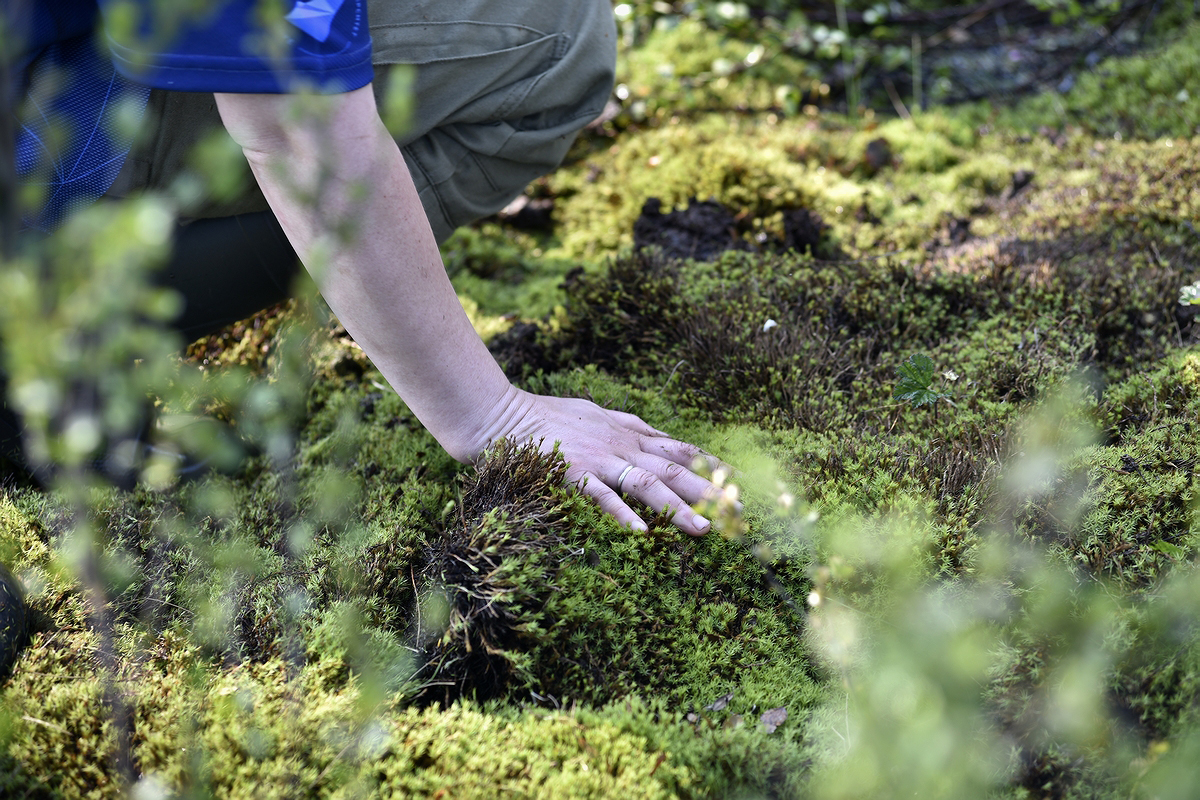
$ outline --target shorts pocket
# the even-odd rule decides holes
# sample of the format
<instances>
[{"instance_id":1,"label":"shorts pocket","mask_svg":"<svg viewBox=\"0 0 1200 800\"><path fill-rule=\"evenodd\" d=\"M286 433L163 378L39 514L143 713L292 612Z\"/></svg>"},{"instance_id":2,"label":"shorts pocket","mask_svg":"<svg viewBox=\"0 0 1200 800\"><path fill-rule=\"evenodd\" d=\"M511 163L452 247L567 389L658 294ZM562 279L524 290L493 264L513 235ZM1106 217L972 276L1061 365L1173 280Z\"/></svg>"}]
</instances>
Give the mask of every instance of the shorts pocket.
<instances>
[{"instance_id":1,"label":"shorts pocket","mask_svg":"<svg viewBox=\"0 0 1200 800\"><path fill-rule=\"evenodd\" d=\"M418 126L428 129L440 124L504 119L522 104L537 82L569 50L570 36L564 33L545 32L525 25L456 20L452 21L372 25L372 36L377 73L389 65L408 64L417 67L417 104Z\"/></svg>"}]
</instances>

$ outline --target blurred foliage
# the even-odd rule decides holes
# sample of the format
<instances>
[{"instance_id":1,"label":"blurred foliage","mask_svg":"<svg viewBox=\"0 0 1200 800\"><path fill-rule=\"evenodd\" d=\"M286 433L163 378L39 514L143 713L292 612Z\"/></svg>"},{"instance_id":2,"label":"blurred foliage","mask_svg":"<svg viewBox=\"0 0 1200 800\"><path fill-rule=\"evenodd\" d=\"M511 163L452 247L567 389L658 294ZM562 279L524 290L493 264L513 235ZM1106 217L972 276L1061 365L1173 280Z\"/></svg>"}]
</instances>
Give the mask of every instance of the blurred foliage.
<instances>
[{"instance_id":1,"label":"blurred foliage","mask_svg":"<svg viewBox=\"0 0 1200 800\"><path fill-rule=\"evenodd\" d=\"M1200 25L1193 16L1182 19L1177 27L1164 34L1165 44L1151 56L1145 53L1098 61L1093 68L1080 70L1065 91L1033 95L1009 109L985 103L976 104L965 116L981 124L993 124L1001 127L1034 130L1047 126L1055 128L1074 126L1094 134L1117 140L1165 137L1193 137L1200 129L1200 96L1191 90L1200 74L1200 57L1197 42L1200 38Z\"/></svg>"}]
</instances>

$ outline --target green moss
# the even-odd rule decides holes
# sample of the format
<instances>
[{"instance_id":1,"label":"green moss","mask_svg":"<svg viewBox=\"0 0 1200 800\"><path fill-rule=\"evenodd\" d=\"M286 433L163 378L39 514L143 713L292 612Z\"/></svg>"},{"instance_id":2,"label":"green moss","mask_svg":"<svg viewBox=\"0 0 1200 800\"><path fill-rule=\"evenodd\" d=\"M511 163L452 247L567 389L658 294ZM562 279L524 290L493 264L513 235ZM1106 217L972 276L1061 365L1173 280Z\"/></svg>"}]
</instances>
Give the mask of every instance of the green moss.
<instances>
[{"instance_id":1,"label":"green moss","mask_svg":"<svg viewBox=\"0 0 1200 800\"><path fill-rule=\"evenodd\" d=\"M91 798L117 798L124 794L109 765L115 751L113 724L104 702L105 687L95 668L96 639L91 634L78 630L37 636L5 689L3 711L9 724L4 768L0 772L7 797L35 796L43 791L53 796Z\"/></svg>"},{"instance_id":2,"label":"green moss","mask_svg":"<svg viewBox=\"0 0 1200 800\"><path fill-rule=\"evenodd\" d=\"M892 120L872 129L861 129L831 116L798 121L747 119L712 113L684 124L678 122L626 135L606 151L594 152L578 164L554 176L549 184L560 197L561 253L594 258L627 245L630 228L646 199L658 197L667 207L685 205L690 198L717 200L742 216L749 231L779 234L771 215L797 206L817 211L833 228L835 238L864 249L874 248L885 238L890 250L915 248L928 239L945 214L964 214L1007 186L1021 165L1013 152L975 152L978 135L956 118L932 111L913 121ZM885 141L891 163L868 168L867 143ZM870 229L875 225L888 230L885 237ZM862 219L876 220L864 227Z\"/></svg>"},{"instance_id":3,"label":"green moss","mask_svg":"<svg viewBox=\"0 0 1200 800\"><path fill-rule=\"evenodd\" d=\"M515 314L525 318L541 317L550 313L562 301L559 286L568 272L575 267L575 262L542 258L546 246L533 237L493 223L483 223L478 226L460 229L441 247L447 269L457 290L478 306L478 312L473 313L473 320L479 315L498 317ZM485 339L507 327L505 320L493 320L477 329Z\"/></svg>"},{"instance_id":4,"label":"green moss","mask_svg":"<svg viewBox=\"0 0 1200 800\"><path fill-rule=\"evenodd\" d=\"M0 496L0 558L9 568L18 573L37 567L43 567L48 563L51 553L40 524L41 516L46 504L44 499L32 491L6 493Z\"/></svg>"},{"instance_id":5,"label":"green moss","mask_svg":"<svg viewBox=\"0 0 1200 800\"><path fill-rule=\"evenodd\" d=\"M714 116L695 124L671 125L630 137L613 146L605 158L593 157L583 166L554 178L555 191L565 195L558 213L566 232L562 236L562 251L573 256L595 256L614 251L628 242L633 223L647 198L658 197L667 207L685 204L689 198L714 199L739 212L744 211L760 216L783 207L811 207L812 185L830 184L849 195L853 186L830 174L827 178L809 170L786 152L786 141L774 141L769 132L758 137L752 127ZM737 133L757 142L750 146Z\"/></svg>"},{"instance_id":6,"label":"green moss","mask_svg":"<svg viewBox=\"0 0 1200 800\"><path fill-rule=\"evenodd\" d=\"M439 715L410 712L400 717L386 766L378 772L380 792L420 796L442 793L465 797L491 797L504 790L568 797L614 796L622 794L638 797L670 797L667 786L692 784L688 773L648 749L644 740L595 715L586 720L563 714L526 715L516 718L502 714L484 714L471 707L457 707ZM497 751L493 743L502 741L513 745Z\"/></svg>"},{"instance_id":7,"label":"green moss","mask_svg":"<svg viewBox=\"0 0 1200 800\"><path fill-rule=\"evenodd\" d=\"M389 711L363 704L364 696L355 683L329 682L329 663L317 661L296 675L285 663L276 661L216 674L196 673L188 648L176 639L159 642L168 656L145 664L130 686L136 734L133 752L146 781L168 792L197 787L225 797L425 796L441 790L465 797L494 797L497 792L562 796L711 797L795 781L786 753L789 736L767 737L751 718L737 725L712 724L735 717L714 712L691 724L679 713L634 701L600 710L571 713L457 705L447 709ZM5 693L6 710L11 716L3 786L7 796L120 797L126 794L106 766L113 752L110 722L101 701L102 683L91 677L86 653L95 644L62 638L38 648L37 671Z\"/></svg>"}]
</instances>

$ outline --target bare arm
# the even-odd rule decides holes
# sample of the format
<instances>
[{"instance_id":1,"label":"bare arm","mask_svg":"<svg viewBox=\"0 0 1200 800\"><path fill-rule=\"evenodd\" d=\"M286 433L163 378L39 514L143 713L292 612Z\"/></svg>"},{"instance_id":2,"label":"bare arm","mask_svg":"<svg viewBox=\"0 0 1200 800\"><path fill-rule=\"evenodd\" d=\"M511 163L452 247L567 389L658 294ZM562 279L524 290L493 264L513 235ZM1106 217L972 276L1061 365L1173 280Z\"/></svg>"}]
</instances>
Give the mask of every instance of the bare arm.
<instances>
[{"instance_id":1,"label":"bare arm","mask_svg":"<svg viewBox=\"0 0 1200 800\"><path fill-rule=\"evenodd\" d=\"M331 309L425 426L455 459L471 462L498 437L543 441L548 448L558 441L571 468L567 474L621 523L644 529L644 523L613 489L626 465L634 465L622 485L626 492L653 507L672 506L676 525L692 535L705 532L709 525L687 507L711 488L688 468L698 449L665 436L631 415L606 410L586 401L531 395L512 386L475 332L457 300L404 159L379 118L370 86L346 94L304 99L314 110L297 120L289 117L290 97L278 95L216 94L217 105L228 131L242 147L270 205L299 256L313 273Z\"/></svg>"}]
</instances>

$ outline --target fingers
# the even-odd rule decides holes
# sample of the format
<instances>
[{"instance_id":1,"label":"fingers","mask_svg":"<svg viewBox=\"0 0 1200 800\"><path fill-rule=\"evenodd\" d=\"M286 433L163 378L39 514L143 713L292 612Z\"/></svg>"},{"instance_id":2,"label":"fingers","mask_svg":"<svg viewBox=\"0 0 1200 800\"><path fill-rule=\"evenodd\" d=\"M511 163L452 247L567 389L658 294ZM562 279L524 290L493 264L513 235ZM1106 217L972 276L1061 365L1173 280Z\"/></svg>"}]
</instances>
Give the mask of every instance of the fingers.
<instances>
[{"instance_id":1,"label":"fingers","mask_svg":"<svg viewBox=\"0 0 1200 800\"><path fill-rule=\"evenodd\" d=\"M605 489L614 490L612 498L596 496L598 501L623 510L614 514L619 520L630 519L645 524L622 499L622 495L633 498L657 512L670 512L672 524L692 536L703 535L711 529L711 522L691 509L691 505L713 496L718 490L709 480L693 471L697 458L703 458L713 470L722 462L697 447L677 440L650 428L655 434L641 436L639 453L631 455L618 472L604 481ZM650 427L636 417L624 415L629 418L631 427Z\"/></svg>"},{"instance_id":2,"label":"fingers","mask_svg":"<svg viewBox=\"0 0 1200 800\"><path fill-rule=\"evenodd\" d=\"M602 408L589 401L576 398L567 399L532 396L535 413L524 419L530 430L518 429L521 436L528 434L538 440L561 442L561 453L570 466L567 476L581 491L595 499L602 510L623 525L641 531L647 530L647 524L631 506L633 499L657 512L667 511L673 525L694 537L707 533L712 526L707 519L693 511L690 505L715 495L718 489L693 467L703 473L705 464L713 470L722 465L720 461L697 447L677 440L649 425L636 415Z\"/></svg>"},{"instance_id":3,"label":"fingers","mask_svg":"<svg viewBox=\"0 0 1200 800\"><path fill-rule=\"evenodd\" d=\"M671 524L692 536L705 535L711 528L710 522L690 508L690 504L708 496L717 490L708 481L677 464L654 456L644 455L639 460L643 465L626 465L621 472L624 476L614 475L605 481L592 474L585 474L576 484L582 492L594 498L602 510L612 516L622 525L640 531L648 530L646 523L626 502L625 497L634 498L656 512L665 510L671 514ZM620 491L614 489L619 485Z\"/></svg>"},{"instance_id":4,"label":"fingers","mask_svg":"<svg viewBox=\"0 0 1200 800\"><path fill-rule=\"evenodd\" d=\"M601 510L615 518L621 525L642 532L648 531L648 527L638 514L623 501L620 495L595 475L585 475L583 479L577 484L583 493L592 497L596 500Z\"/></svg>"},{"instance_id":5,"label":"fingers","mask_svg":"<svg viewBox=\"0 0 1200 800\"><path fill-rule=\"evenodd\" d=\"M643 452L660 457L670 462L690 468L695 464L697 458L703 459L707 464L709 469L714 470L723 464L719 459L693 445L673 439L664 434L643 437L641 444Z\"/></svg>"},{"instance_id":6,"label":"fingers","mask_svg":"<svg viewBox=\"0 0 1200 800\"><path fill-rule=\"evenodd\" d=\"M708 479L694 472L688 467L677 462L646 453L634 459L635 469L630 472L631 478L639 467L666 487L685 504L693 505L714 495L719 490ZM634 488L628 476L621 488L630 494L634 494ZM647 486L653 486L654 481L647 479Z\"/></svg>"},{"instance_id":7,"label":"fingers","mask_svg":"<svg viewBox=\"0 0 1200 800\"><path fill-rule=\"evenodd\" d=\"M609 409L606 409L607 413L611 415L623 426L628 429L645 436L656 437L670 437L666 433L654 428L636 415L626 412Z\"/></svg>"},{"instance_id":8,"label":"fingers","mask_svg":"<svg viewBox=\"0 0 1200 800\"><path fill-rule=\"evenodd\" d=\"M698 500L711 490L711 484L677 464L646 456L641 461L653 459L652 466L664 474L658 474L653 470L635 464L626 476L620 487L623 493L638 500L655 511L670 510L672 524L689 534L695 536L706 534L711 526L707 519L693 511L685 497L693 497Z\"/></svg>"}]
</instances>

